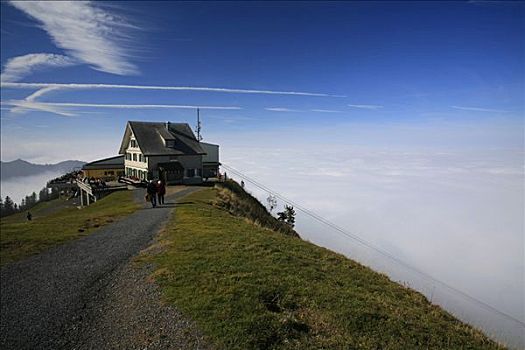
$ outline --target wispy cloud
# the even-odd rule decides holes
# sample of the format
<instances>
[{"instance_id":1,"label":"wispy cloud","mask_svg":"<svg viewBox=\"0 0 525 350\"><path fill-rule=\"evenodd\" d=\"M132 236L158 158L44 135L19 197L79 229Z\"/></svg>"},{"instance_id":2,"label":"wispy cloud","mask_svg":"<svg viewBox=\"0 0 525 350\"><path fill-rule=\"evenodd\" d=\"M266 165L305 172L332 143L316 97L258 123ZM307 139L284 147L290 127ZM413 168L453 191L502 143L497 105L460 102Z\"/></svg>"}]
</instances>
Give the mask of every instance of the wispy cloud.
<instances>
[{"instance_id":1,"label":"wispy cloud","mask_svg":"<svg viewBox=\"0 0 525 350\"><path fill-rule=\"evenodd\" d=\"M3 68L3 71L0 76L0 81L5 82L11 82L19 80L36 70L48 68L67 67L79 64L76 60L63 55L46 53L35 53L16 57L7 60L7 61Z\"/></svg>"},{"instance_id":2,"label":"wispy cloud","mask_svg":"<svg viewBox=\"0 0 525 350\"><path fill-rule=\"evenodd\" d=\"M11 109L11 113L23 113L32 110L47 112L63 116L69 116L67 117L75 116L76 114L59 107L53 106L48 104L29 100L25 99L26 100L15 100L1 101L1 104L11 106L15 107Z\"/></svg>"},{"instance_id":3,"label":"wispy cloud","mask_svg":"<svg viewBox=\"0 0 525 350\"><path fill-rule=\"evenodd\" d=\"M24 100L18 100L17 104L23 106L13 108L13 112L22 112L31 109L36 110L39 108L28 108L28 106L36 107L42 105L33 103L31 104L24 103L23 101L36 102L36 99L52 91L65 90L117 89L150 90L190 91L247 94L291 95L304 96L327 97L341 97L338 95L334 95L323 93L292 91L262 90L233 88L211 87L177 86L126 85L118 84L98 84L64 83L33 83L7 82L1 81L0 87L4 88L23 89L40 89L30 95ZM132 108L176 108L174 107L161 107L167 105L134 105L135 107L116 107L125 105L94 104L70 105L70 107ZM270 107L265 110L279 112L301 112L300 110L278 107ZM64 104L46 103L46 108L53 106L64 107ZM336 113L338 111L315 109L311 111ZM228 108L223 109L240 109L240 107ZM156 106L154 107L137 107L139 106ZM199 106L189 106L189 108L196 108Z\"/></svg>"},{"instance_id":4,"label":"wispy cloud","mask_svg":"<svg viewBox=\"0 0 525 350\"><path fill-rule=\"evenodd\" d=\"M40 89L35 92L27 97L25 99L29 101L33 101L45 94L46 94L49 92L60 89L56 87L46 87L41 89Z\"/></svg>"},{"instance_id":5,"label":"wispy cloud","mask_svg":"<svg viewBox=\"0 0 525 350\"><path fill-rule=\"evenodd\" d=\"M20 89L37 88L45 88L52 87L62 89L75 89L79 90L98 89L127 89L150 90L163 90L186 91L217 92L228 93L251 94L289 95L326 97L345 97L340 95L335 95L324 93L293 91L263 90L235 88L211 87L179 86L162 86L140 85L105 84L101 84L57 83L26 83L2 82L0 87L7 88L16 88Z\"/></svg>"},{"instance_id":6,"label":"wispy cloud","mask_svg":"<svg viewBox=\"0 0 525 350\"><path fill-rule=\"evenodd\" d=\"M203 109L226 110L239 110L243 108L236 106L217 106L195 105L176 105L168 104L170 105L162 104L107 104L85 103L43 103L50 106L63 107L82 107L105 108L132 109L144 109L159 108L192 109L196 109L198 108Z\"/></svg>"},{"instance_id":7,"label":"wispy cloud","mask_svg":"<svg viewBox=\"0 0 525 350\"><path fill-rule=\"evenodd\" d=\"M14 106L17 108L10 111L15 112L23 112L29 110L38 110L53 113L64 116L73 116L78 115L73 112L69 111L68 108L100 108L123 109L198 109L196 108L215 110L239 110L243 108L235 106L217 106L181 105L170 104L168 105L162 104L108 104L86 103L74 103L70 102L66 103L38 102L26 99L24 100L13 100L1 101L2 105Z\"/></svg>"},{"instance_id":8,"label":"wispy cloud","mask_svg":"<svg viewBox=\"0 0 525 350\"><path fill-rule=\"evenodd\" d=\"M127 45L131 40L129 32L133 27L126 19L116 14L109 12L94 2L80 1L10 1L11 5L38 21L42 29L46 31L56 45L66 51L68 55L80 61L90 65L93 69L109 73L124 75L134 74L138 71L135 65L129 61L130 55Z\"/></svg>"},{"instance_id":9,"label":"wispy cloud","mask_svg":"<svg viewBox=\"0 0 525 350\"><path fill-rule=\"evenodd\" d=\"M265 108L265 110L275 112L302 112L299 110L287 108L277 107L267 107L269 108Z\"/></svg>"},{"instance_id":10,"label":"wispy cloud","mask_svg":"<svg viewBox=\"0 0 525 350\"><path fill-rule=\"evenodd\" d=\"M19 105L12 107L11 112L14 113L23 113L30 110L38 110L49 111L50 106L45 107L42 110L41 104L37 103L36 99L41 96L51 91L59 89L54 87L47 87L39 90L28 96L23 100L18 102ZM59 109L55 108L55 113L61 115L68 115ZM26 107L31 105L31 108Z\"/></svg>"},{"instance_id":11,"label":"wispy cloud","mask_svg":"<svg viewBox=\"0 0 525 350\"><path fill-rule=\"evenodd\" d=\"M256 118L244 116L234 116L230 115L226 116L210 115L207 116L208 119L212 119L219 120L223 122L230 123L241 122L252 121Z\"/></svg>"},{"instance_id":12,"label":"wispy cloud","mask_svg":"<svg viewBox=\"0 0 525 350\"><path fill-rule=\"evenodd\" d=\"M336 110L319 109L301 110L288 108L282 107L269 107L264 109L268 111L279 112L311 112L330 113L342 113L342 111Z\"/></svg>"},{"instance_id":13,"label":"wispy cloud","mask_svg":"<svg viewBox=\"0 0 525 350\"><path fill-rule=\"evenodd\" d=\"M451 106L451 108L460 110L471 111L484 112L503 113L507 113L510 111L504 110L492 109L475 107L455 106Z\"/></svg>"},{"instance_id":14,"label":"wispy cloud","mask_svg":"<svg viewBox=\"0 0 525 350\"><path fill-rule=\"evenodd\" d=\"M348 106L354 108L365 109L374 110L383 108L383 106L381 105L360 104L359 104L348 104Z\"/></svg>"},{"instance_id":15,"label":"wispy cloud","mask_svg":"<svg viewBox=\"0 0 525 350\"><path fill-rule=\"evenodd\" d=\"M330 113L342 113L342 111L336 110L317 109L311 109L312 112Z\"/></svg>"}]
</instances>

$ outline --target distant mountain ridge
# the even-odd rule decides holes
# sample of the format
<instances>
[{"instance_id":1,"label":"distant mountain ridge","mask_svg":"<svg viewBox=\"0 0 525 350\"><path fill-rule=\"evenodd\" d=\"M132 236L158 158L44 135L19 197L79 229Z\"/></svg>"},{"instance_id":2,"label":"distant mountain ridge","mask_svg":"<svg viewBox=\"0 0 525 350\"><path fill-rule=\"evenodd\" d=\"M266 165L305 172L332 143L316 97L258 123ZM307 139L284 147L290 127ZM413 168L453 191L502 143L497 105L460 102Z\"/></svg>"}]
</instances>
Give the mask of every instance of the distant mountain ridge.
<instances>
[{"instance_id":1,"label":"distant mountain ridge","mask_svg":"<svg viewBox=\"0 0 525 350\"><path fill-rule=\"evenodd\" d=\"M40 174L44 172L57 172L66 173L84 166L85 162L74 160L68 160L53 164L36 164L20 159L16 160L7 162L0 161L1 179L4 180L16 177L22 177Z\"/></svg>"}]
</instances>

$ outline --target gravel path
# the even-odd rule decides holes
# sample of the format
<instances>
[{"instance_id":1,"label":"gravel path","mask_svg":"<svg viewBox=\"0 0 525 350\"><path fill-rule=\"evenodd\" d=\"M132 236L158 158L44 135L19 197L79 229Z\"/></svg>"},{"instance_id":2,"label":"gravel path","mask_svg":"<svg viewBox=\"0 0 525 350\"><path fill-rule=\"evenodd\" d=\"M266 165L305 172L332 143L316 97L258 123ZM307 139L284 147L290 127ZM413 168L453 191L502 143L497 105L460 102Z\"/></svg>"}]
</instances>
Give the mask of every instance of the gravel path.
<instances>
[{"instance_id":1,"label":"gravel path","mask_svg":"<svg viewBox=\"0 0 525 350\"><path fill-rule=\"evenodd\" d=\"M81 312L77 314L74 322L68 325L65 336L61 338L59 348L68 349L209 349L195 324L189 320L173 307L162 303L162 298L160 290L150 277L154 267L130 263L112 272L98 283L101 289L91 297Z\"/></svg>"},{"instance_id":2,"label":"gravel path","mask_svg":"<svg viewBox=\"0 0 525 350\"><path fill-rule=\"evenodd\" d=\"M55 247L40 254L3 267L0 273L0 345L0 349L115 348L136 348L129 346L119 347L117 343L97 343L98 340L111 340L106 335L114 333L117 338L124 328L128 333L128 344L137 344L138 348L165 348L162 342L156 341L154 333L150 338L152 346L139 346L139 342L133 340L139 328L143 327L138 321L151 317L149 331L154 332L165 323L182 322L181 328L189 323L182 320L171 319L155 324L165 318L181 316L174 310L165 313L147 316L149 311L145 308L128 317L140 319L129 324L118 322L118 318L138 305L132 298L127 301L120 299L121 310L117 301L119 295L143 297L158 309L159 293L154 284L147 285L145 279L147 271L143 269L132 269L129 260L147 246L169 217L174 201L199 188L187 188L168 197L166 206L153 209L144 208L119 221L104 227L86 237ZM106 338L96 339L98 326L105 330ZM114 305L116 309L104 319L99 311L110 310ZM143 201L143 192L137 189L136 198ZM201 336L194 332L197 345ZM177 337L172 331L168 336ZM95 322L100 317L100 324ZM118 325L113 330L112 324ZM173 348L180 348L175 343Z\"/></svg>"}]
</instances>

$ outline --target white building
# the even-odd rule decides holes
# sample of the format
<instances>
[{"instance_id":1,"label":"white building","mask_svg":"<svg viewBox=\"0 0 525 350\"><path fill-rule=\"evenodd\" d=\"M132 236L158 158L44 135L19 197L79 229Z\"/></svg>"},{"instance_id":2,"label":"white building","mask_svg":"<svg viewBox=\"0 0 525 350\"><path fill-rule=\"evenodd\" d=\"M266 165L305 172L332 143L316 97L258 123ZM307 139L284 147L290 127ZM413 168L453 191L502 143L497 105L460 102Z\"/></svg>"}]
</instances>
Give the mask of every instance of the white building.
<instances>
[{"instance_id":1,"label":"white building","mask_svg":"<svg viewBox=\"0 0 525 350\"><path fill-rule=\"evenodd\" d=\"M125 175L143 180L160 178L168 183L176 183L193 184L202 182L204 178L216 177L218 173L219 161L219 146L198 141L187 123L155 122L145 122L129 121L126 126L119 153L124 155Z\"/></svg>"}]
</instances>

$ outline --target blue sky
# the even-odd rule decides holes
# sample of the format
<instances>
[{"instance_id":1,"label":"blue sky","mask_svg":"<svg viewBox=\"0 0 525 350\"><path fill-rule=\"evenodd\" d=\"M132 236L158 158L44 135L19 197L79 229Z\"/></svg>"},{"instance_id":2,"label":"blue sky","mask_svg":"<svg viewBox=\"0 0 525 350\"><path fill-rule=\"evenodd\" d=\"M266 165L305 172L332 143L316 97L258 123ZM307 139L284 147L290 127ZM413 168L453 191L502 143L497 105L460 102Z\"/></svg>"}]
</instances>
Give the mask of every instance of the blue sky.
<instances>
[{"instance_id":1,"label":"blue sky","mask_svg":"<svg viewBox=\"0 0 525 350\"><path fill-rule=\"evenodd\" d=\"M116 154L127 120L186 121L195 125L195 107L200 105L204 139L221 145L221 162L234 167L407 262L524 322L524 204L525 10L524 2L469 1L461 2L216 2L55 2L1 2L1 160L21 158L37 162L54 162L66 159L92 160ZM298 230L304 238L354 258L409 284L456 314L505 340L523 347L523 327L480 310L406 274L387 261L371 258L351 241L298 213ZM266 196L248 183L246 187L264 201ZM2 194L9 192L9 185L2 181ZM35 191L46 182L42 178Z\"/></svg>"},{"instance_id":2,"label":"blue sky","mask_svg":"<svg viewBox=\"0 0 525 350\"><path fill-rule=\"evenodd\" d=\"M298 125L330 125L352 121L377 122L476 119L497 118L522 120L524 108L523 94L525 74L524 5L519 3L472 2L386 2L280 3L276 2L220 3L139 2L82 4L56 3L39 8L39 4L1 2L1 56L3 80L9 82L109 84L205 87L314 93L346 97L129 89L57 89L33 100L45 103L175 105L233 107L239 109L229 110L212 109L203 111L205 131L219 134L224 130L270 129ZM58 136L87 122L104 123L107 130L120 131L127 119L169 120L186 120L194 123L195 110L156 108L147 109L76 107L51 107L76 116L65 117L36 108L12 108L11 100L23 100L39 88L2 85L2 128L11 135L24 136L30 124L48 128L36 136ZM96 137L101 131L84 128L75 132L82 137ZM8 160L23 154L2 151L2 159ZM68 13L79 13L81 8L84 14L67 21ZM9 61L21 56L22 62L13 62L10 71ZM38 54L31 59L24 55Z\"/></svg>"}]
</instances>

